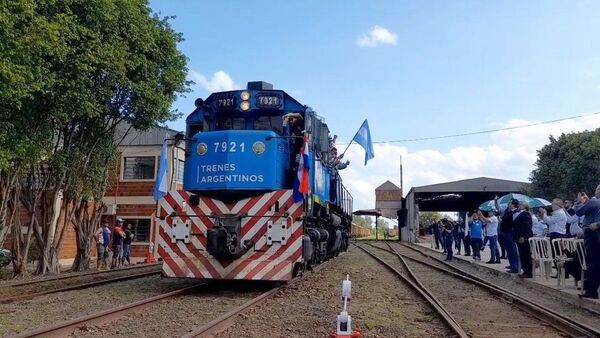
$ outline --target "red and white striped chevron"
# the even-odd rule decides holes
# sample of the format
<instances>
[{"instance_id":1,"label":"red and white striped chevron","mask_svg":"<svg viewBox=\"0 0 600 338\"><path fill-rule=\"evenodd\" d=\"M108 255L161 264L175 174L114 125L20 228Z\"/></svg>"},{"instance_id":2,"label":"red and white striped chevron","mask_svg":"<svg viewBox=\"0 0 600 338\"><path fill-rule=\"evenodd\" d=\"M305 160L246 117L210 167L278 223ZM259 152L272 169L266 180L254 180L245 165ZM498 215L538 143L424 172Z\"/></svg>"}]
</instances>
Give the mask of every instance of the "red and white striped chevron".
<instances>
[{"instance_id":1,"label":"red and white striped chevron","mask_svg":"<svg viewBox=\"0 0 600 338\"><path fill-rule=\"evenodd\" d=\"M292 279L294 263L302 261L302 244L303 228L301 219L303 202L293 202L292 190L279 190L244 199L232 204L227 204L219 200L201 196L199 206L192 206L188 203L190 194L183 190L171 191L159 201L158 221L159 229L157 236L158 254L163 260L163 275L170 277L183 277L207 279L232 279L286 281ZM214 220L205 216L213 214L248 214L242 218L242 243L246 240L252 240L256 245L237 260L218 260L206 251L206 232L214 226ZM286 224L290 235L285 245L278 242L267 243L267 225L270 221L274 224ZM176 222L185 223L187 220L191 226L189 243L179 240L172 244L172 225ZM279 212L274 211L275 202L279 202ZM176 209L176 217L169 216ZM286 211L290 217L285 216Z\"/></svg>"}]
</instances>

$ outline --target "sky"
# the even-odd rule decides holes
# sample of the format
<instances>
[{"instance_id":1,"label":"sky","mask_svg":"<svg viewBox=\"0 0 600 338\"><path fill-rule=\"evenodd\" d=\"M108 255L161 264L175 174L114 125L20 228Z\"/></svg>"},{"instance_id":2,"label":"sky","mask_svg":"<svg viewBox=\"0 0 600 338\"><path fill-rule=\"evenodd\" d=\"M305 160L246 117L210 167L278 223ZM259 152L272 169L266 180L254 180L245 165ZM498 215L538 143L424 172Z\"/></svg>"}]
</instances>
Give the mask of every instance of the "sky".
<instances>
[{"instance_id":1,"label":"sky","mask_svg":"<svg viewBox=\"0 0 600 338\"><path fill-rule=\"evenodd\" d=\"M352 165L341 173L345 184L353 196L355 209L374 207L374 189L388 179L399 186L399 168L402 155L405 195L411 187L481 176L527 181L536 159L536 151L546 144L550 135L600 128L600 115L590 115L557 123L470 136L426 141L391 143L385 141L430 137L515 126L600 112L600 34L600 1L317 1L220 1L154 0L150 7L162 16L174 16L170 23L185 39L179 47L188 58L189 79L195 82L189 93L175 101L173 108L187 115L192 111L195 97L206 98L211 92L243 88L248 81L264 80L316 110L342 142L351 140L364 119L368 119L373 140L383 142L375 145L375 158L364 167L364 150L353 144L345 155ZM178 130L186 130L183 118L167 125Z\"/></svg>"}]
</instances>

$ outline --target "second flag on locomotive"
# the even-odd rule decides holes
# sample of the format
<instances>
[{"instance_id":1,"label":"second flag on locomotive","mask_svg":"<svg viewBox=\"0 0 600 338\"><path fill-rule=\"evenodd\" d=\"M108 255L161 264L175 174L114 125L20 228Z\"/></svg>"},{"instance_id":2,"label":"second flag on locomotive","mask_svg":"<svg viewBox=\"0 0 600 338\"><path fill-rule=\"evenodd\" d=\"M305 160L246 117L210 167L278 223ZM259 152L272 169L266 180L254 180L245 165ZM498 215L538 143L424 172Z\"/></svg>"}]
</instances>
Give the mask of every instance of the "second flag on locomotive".
<instances>
[{"instance_id":1,"label":"second flag on locomotive","mask_svg":"<svg viewBox=\"0 0 600 338\"><path fill-rule=\"evenodd\" d=\"M341 157L344 155L352 143L352 142L356 142L358 144L362 146L365 151L365 157L364 166L371 159L375 156L370 132L369 127L368 121L366 118L363 123L356 133L355 135L342 154Z\"/></svg>"}]
</instances>

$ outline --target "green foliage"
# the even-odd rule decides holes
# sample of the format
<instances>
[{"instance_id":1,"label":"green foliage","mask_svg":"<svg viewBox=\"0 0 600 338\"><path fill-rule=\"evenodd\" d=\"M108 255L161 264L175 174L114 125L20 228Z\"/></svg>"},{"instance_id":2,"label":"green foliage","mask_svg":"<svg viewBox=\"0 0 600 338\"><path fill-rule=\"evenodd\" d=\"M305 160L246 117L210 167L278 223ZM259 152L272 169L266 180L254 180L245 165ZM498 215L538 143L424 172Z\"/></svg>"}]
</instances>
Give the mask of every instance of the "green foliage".
<instances>
[{"instance_id":1,"label":"green foliage","mask_svg":"<svg viewBox=\"0 0 600 338\"><path fill-rule=\"evenodd\" d=\"M64 193L64 205L79 205L81 200L99 201L105 193L107 176L113 168L117 156L116 125L127 123L136 129L144 130L180 116L169 108L179 94L188 91L186 58L176 47L183 37L173 30L167 18L162 18L152 13L147 0L5 0L0 2L0 175L31 168L43 169L48 185L36 189ZM52 233L54 227L47 221L41 225L42 231L35 237L43 254L43 264L56 258L61 243L51 243L40 237L62 240L62 234ZM43 212L49 212L52 201L47 200ZM45 216L40 219L49 220L53 218Z\"/></svg>"},{"instance_id":2,"label":"green foliage","mask_svg":"<svg viewBox=\"0 0 600 338\"><path fill-rule=\"evenodd\" d=\"M549 199L554 197L569 198L574 199L578 191L585 191L591 196L596 186L600 183L600 129L576 133L562 134L558 139L550 137L550 142L538 151L538 158L536 162L536 168L531 172L532 194Z\"/></svg>"},{"instance_id":3,"label":"green foliage","mask_svg":"<svg viewBox=\"0 0 600 338\"><path fill-rule=\"evenodd\" d=\"M422 225L427 226L443 218L443 215L439 212L420 212L419 215L419 220Z\"/></svg>"},{"instance_id":4,"label":"green foliage","mask_svg":"<svg viewBox=\"0 0 600 338\"><path fill-rule=\"evenodd\" d=\"M373 226L371 217L367 216L359 216L353 215L352 220L352 222L358 225L363 227L372 228Z\"/></svg>"}]
</instances>

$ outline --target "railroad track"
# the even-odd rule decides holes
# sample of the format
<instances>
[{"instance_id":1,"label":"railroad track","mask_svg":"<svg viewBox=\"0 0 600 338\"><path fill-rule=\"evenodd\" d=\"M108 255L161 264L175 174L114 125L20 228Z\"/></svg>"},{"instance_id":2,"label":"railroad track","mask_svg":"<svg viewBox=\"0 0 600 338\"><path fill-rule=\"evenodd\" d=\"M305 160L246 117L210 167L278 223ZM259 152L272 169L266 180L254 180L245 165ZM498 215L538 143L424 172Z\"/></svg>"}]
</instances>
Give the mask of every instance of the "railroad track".
<instances>
[{"instance_id":1,"label":"railroad track","mask_svg":"<svg viewBox=\"0 0 600 338\"><path fill-rule=\"evenodd\" d=\"M62 280L66 280L74 278L78 278L97 275L108 274L123 271L129 271L142 269L157 266L157 267L162 266L162 263L153 263L151 264L143 264L135 265L130 267L114 269L115 270L106 270L86 272L69 273L64 275L59 275L50 277L34 279L23 281L0 283L0 287L18 287L27 285L31 285L55 281Z\"/></svg>"},{"instance_id":2,"label":"railroad track","mask_svg":"<svg viewBox=\"0 0 600 338\"><path fill-rule=\"evenodd\" d=\"M184 294L194 289L209 285L206 281L197 285L186 287L138 301L73 319L37 329L20 333L11 337L16 338L36 337L40 336L47 337L62 337L70 335L79 327L99 324L113 321L125 315L153 305L162 300ZM210 336L231 326L237 315L241 314L253 306L273 296L283 289L290 286L299 281L303 277L297 277L288 283L277 286L266 291L239 306L234 308L210 322L199 327L193 328L183 337L203 337ZM319 264L311 273L316 273L330 262Z\"/></svg>"},{"instance_id":3,"label":"railroad track","mask_svg":"<svg viewBox=\"0 0 600 338\"><path fill-rule=\"evenodd\" d=\"M89 272L63 276L59 276L43 279L16 283L12 283L3 287L10 287L12 295L5 296L0 299L0 303L9 303L33 298L49 294L92 287L96 286L120 281L156 275L161 273L160 269L153 269L161 264L150 264L115 270ZM99 279L87 282L78 281L78 279L91 278L96 278L99 277ZM130 272L143 269L151 269L150 271L146 271L130 274ZM109 276L119 274L124 272L125 275L114 277ZM58 287L52 287L52 284L61 285ZM71 283L71 285L63 286L62 285Z\"/></svg>"},{"instance_id":4,"label":"railroad track","mask_svg":"<svg viewBox=\"0 0 600 338\"><path fill-rule=\"evenodd\" d=\"M283 289L293 285L302 279L302 275L295 278L286 284L281 285L263 293L260 295L236 308L235 308L212 321L200 327L195 328L190 332L181 338L193 338L212 337L217 333L222 331L231 326L238 315L243 313L255 305L273 296ZM317 273L336 259L318 264L312 271L312 273Z\"/></svg>"},{"instance_id":5,"label":"railroad track","mask_svg":"<svg viewBox=\"0 0 600 338\"><path fill-rule=\"evenodd\" d=\"M383 265L419 294L438 314L456 336L462 338L468 338L469 336L441 302L426 288L422 284L416 277L402 257L400 257L400 261L403 263L404 271L403 273L384 260L366 249L362 245L354 244L360 249Z\"/></svg>"},{"instance_id":6,"label":"railroad track","mask_svg":"<svg viewBox=\"0 0 600 338\"><path fill-rule=\"evenodd\" d=\"M430 255L412 246L401 243L396 244L392 247L389 243L386 243L387 249L370 243L368 245L372 247L395 256L406 264L406 260L417 263L419 266L434 270L476 286L514 305L523 311L528 313L539 320L563 333L573 337L600 337L600 330L572 319L556 311L515 293L511 291L498 286L488 281L452 265L436 257ZM406 252L413 252L434 260L435 264L414 257ZM397 248L407 249L400 253Z\"/></svg>"},{"instance_id":7,"label":"railroad track","mask_svg":"<svg viewBox=\"0 0 600 338\"><path fill-rule=\"evenodd\" d=\"M139 310L152 305L164 299L180 295L205 285L205 282L200 284L181 288L155 296L95 313L69 320L61 322L48 326L29 331L23 332L11 337L16 338L36 337L40 336L47 337L64 337L70 335L77 328L86 325L93 325L111 321L133 311Z\"/></svg>"}]
</instances>

